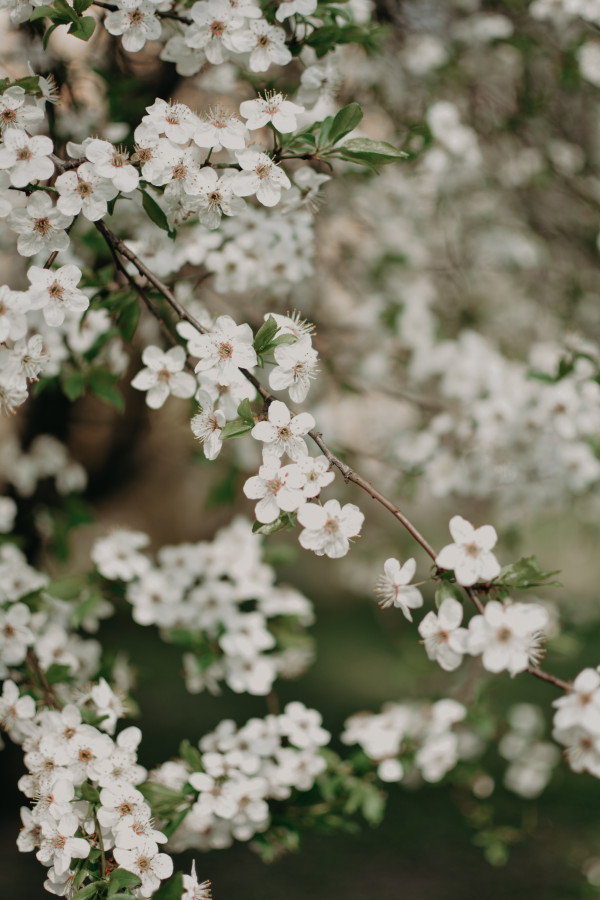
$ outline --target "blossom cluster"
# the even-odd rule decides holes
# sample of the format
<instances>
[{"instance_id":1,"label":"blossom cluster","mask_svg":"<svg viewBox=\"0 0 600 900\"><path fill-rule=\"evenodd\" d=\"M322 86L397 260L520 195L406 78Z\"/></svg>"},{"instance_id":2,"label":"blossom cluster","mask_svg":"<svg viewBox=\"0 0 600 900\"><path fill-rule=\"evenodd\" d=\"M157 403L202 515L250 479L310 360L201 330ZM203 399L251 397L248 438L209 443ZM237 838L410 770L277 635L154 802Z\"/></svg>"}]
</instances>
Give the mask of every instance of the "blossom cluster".
<instances>
[{"instance_id":1,"label":"blossom cluster","mask_svg":"<svg viewBox=\"0 0 600 900\"><path fill-rule=\"evenodd\" d=\"M92 558L100 574L106 579L126 583L125 595L132 608L132 617L139 625L158 625L162 637L190 647L183 660L186 685L193 694L206 690L219 694L222 681L234 692L267 695L278 676L295 677L308 665L312 656L309 641L303 630L313 622L312 604L301 593L289 587L276 585L274 570L261 559L262 538L252 534L250 523L238 517L232 524L220 530L212 541L161 547L154 563L143 550L150 543L146 534L120 529L97 540L92 549ZM295 639L286 646L286 633L291 633Z\"/></svg>"},{"instance_id":2,"label":"blossom cluster","mask_svg":"<svg viewBox=\"0 0 600 900\"><path fill-rule=\"evenodd\" d=\"M295 791L309 791L317 778L326 768L327 762L319 750L330 742L330 734L322 726L320 713L295 700L287 704L281 714L251 719L239 729L232 720L223 720L216 729L201 738L197 770L192 772L189 764L181 759L168 762L150 772L149 781L181 792L188 785L194 790L194 798L185 817L169 840L169 847L178 852L191 848L202 850L227 848L234 840L249 841L255 834L266 831L271 821L269 802L289 799Z\"/></svg>"},{"instance_id":3,"label":"blossom cluster","mask_svg":"<svg viewBox=\"0 0 600 900\"><path fill-rule=\"evenodd\" d=\"M433 783L440 781L457 763L463 754L468 758L472 745L468 732L457 727L466 717L467 711L464 705L453 700L445 699L432 703L387 703L379 714L365 712L355 714L347 720L341 739L347 745L358 744L369 758L377 763L377 773L380 779L387 782L406 781L413 784L420 779Z\"/></svg>"},{"instance_id":4,"label":"blossom cluster","mask_svg":"<svg viewBox=\"0 0 600 900\"><path fill-rule=\"evenodd\" d=\"M565 747L565 754L571 768L576 772L587 772L600 779L600 669L586 668L574 680L571 691L555 700L553 704L556 709L553 722L553 738Z\"/></svg>"},{"instance_id":5,"label":"blossom cluster","mask_svg":"<svg viewBox=\"0 0 600 900\"><path fill-rule=\"evenodd\" d=\"M21 807L23 826L17 842L20 852L36 851L36 858L48 868L46 890L59 896L71 896L75 888L85 887L89 871L79 861L106 855L110 850L115 863L140 880L135 896L149 898L173 871L172 858L158 849L167 838L153 827L150 807L136 786L145 780L147 772L137 761L137 748L141 738L141 731L134 726L124 729L115 738L84 721L78 705L68 704L60 709L43 709L37 712L34 699L28 694L19 695L19 689L13 681L6 680L0 702L0 719L14 741L22 744L28 774L19 779L19 788L32 803L32 808Z\"/></svg>"}]
</instances>

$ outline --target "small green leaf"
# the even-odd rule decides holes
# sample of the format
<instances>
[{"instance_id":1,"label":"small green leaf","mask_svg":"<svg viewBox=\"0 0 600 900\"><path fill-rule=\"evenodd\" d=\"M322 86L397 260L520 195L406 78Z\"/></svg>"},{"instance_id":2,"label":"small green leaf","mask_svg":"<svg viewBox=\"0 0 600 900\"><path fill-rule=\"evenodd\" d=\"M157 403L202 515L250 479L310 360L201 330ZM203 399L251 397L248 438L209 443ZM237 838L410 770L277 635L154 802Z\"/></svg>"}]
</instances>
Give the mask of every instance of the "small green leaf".
<instances>
[{"instance_id":1,"label":"small green leaf","mask_svg":"<svg viewBox=\"0 0 600 900\"><path fill-rule=\"evenodd\" d=\"M86 583L85 577L80 576L69 576L69 577L58 579L49 583L45 590L49 595L58 599L67 600L74 600L79 597Z\"/></svg>"},{"instance_id":2,"label":"small green leaf","mask_svg":"<svg viewBox=\"0 0 600 900\"><path fill-rule=\"evenodd\" d=\"M61 379L61 387L64 393L70 401L73 401L84 394L85 390L85 382L83 374L79 371L74 370L65 375Z\"/></svg>"},{"instance_id":3,"label":"small green leaf","mask_svg":"<svg viewBox=\"0 0 600 900\"><path fill-rule=\"evenodd\" d=\"M237 413L241 420L245 422L252 427L253 427L255 423L253 413L250 405L250 401L246 398L238 405Z\"/></svg>"},{"instance_id":4,"label":"small green leaf","mask_svg":"<svg viewBox=\"0 0 600 900\"><path fill-rule=\"evenodd\" d=\"M121 394L115 385L119 380L119 376L112 373L105 369L97 369L89 372L87 379L89 389L94 395L113 406L121 413L124 408L124 401Z\"/></svg>"},{"instance_id":5,"label":"small green leaf","mask_svg":"<svg viewBox=\"0 0 600 900\"><path fill-rule=\"evenodd\" d=\"M328 140L329 144L335 144L358 126L363 117L362 109L358 103L354 102L340 109L333 120L330 130Z\"/></svg>"},{"instance_id":6,"label":"small green leaf","mask_svg":"<svg viewBox=\"0 0 600 900\"><path fill-rule=\"evenodd\" d=\"M92 16L84 16L71 25L68 32L83 41L88 41L94 33L96 22Z\"/></svg>"},{"instance_id":7,"label":"small green leaf","mask_svg":"<svg viewBox=\"0 0 600 900\"><path fill-rule=\"evenodd\" d=\"M165 212L160 206L145 190L141 190L142 196L142 204L145 211L151 220L155 224L160 228L168 233L172 237L174 233L169 226Z\"/></svg>"},{"instance_id":8,"label":"small green leaf","mask_svg":"<svg viewBox=\"0 0 600 900\"><path fill-rule=\"evenodd\" d=\"M86 886L77 892L72 898L72 900L89 900L96 895L99 891L102 885L98 882L94 882Z\"/></svg>"},{"instance_id":9,"label":"small green leaf","mask_svg":"<svg viewBox=\"0 0 600 900\"><path fill-rule=\"evenodd\" d=\"M111 872L108 891L108 897L119 894L124 887L125 888L140 884L140 879L133 873L125 869L118 867Z\"/></svg>"},{"instance_id":10,"label":"small green leaf","mask_svg":"<svg viewBox=\"0 0 600 900\"><path fill-rule=\"evenodd\" d=\"M45 673L46 680L51 685L65 682L71 678L71 668L67 665L61 665L56 663L52 663Z\"/></svg>"},{"instance_id":11,"label":"small green leaf","mask_svg":"<svg viewBox=\"0 0 600 900\"><path fill-rule=\"evenodd\" d=\"M240 419L237 419L227 423L221 431L221 440L242 436L250 432L253 426Z\"/></svg>"},{"instance_id":12,"label":"small green leaf","mask_svg":"<svg viewBox=\"0 0 600 900\"><path fill-rule=\"evenodd\" d=\"M166 881L163 881L157 892L152 895L155 900L180 900L183 892L182 873L178 872Z\"/></svg>"},{"instance_id":13,"label":"small green leaf","mask_svg":"<svg viewBox=\"0 0 600 900\"><path fill-rule=\"evenodd\" d=\"M29 21L35 21L43 18L47 18L54 20L62 18L62 14L53 7L44 5L42 5L34 9L29 18Z\"/></svg>"},{"instance_id":14,"label":"small green leaf","mask_svg":"<svg viewBox=\"0 0 600 900\"><path fill-rule=\"evenodd\" d=\"M331 144L330 137L331 130L333 123L333 116L328 116L322 122L319 135L318 144L320 148L328 146Z\"/></svg>"},{"instance_id":15,"label":"small green leaf","mask_svg":"<svg viewBox=\"0 0 600 900\"><path fill-rule=\"evenodd\" d=\"M46 31L42 39L42 45L43 49L46 49L50 37L53 32L58 26L58 25L63 23L61 21L57 21Z\"/></svg>"},{"instance_id":16,"label":"small green leaf","mask_svg":"<svg viewBox=\"0 0 600 900\"><path fill-rule=\"evenodd\" d=\"M193 771L203 771L202 757L198 749L193 746L188 739L184 739L181 743L179 749L179 754L181 757Z\"/></svg>"},{"instance_id":17,"label":"small green leaf","mask_svg":"<svg viewBox=\"0 0 600 900\"><path fill-rule=\"evenodd\" d=\"M270 523L265 524L255 521L252 527L252 532L265 535L269 535L281 530L294 527L296 523L296 514L286 512L282 512L276 520Z\"/></svg>"},{"instance_id":18,"label":"small green leaf","mask_svg":"<svg viewBox=\"0 0 600 900\"><path fill-rule=\"evenodd\" d=\"M80 791L82 799L86 800L91 803L99 803L100 799L99 791L88 782L87 781L82 783L80 787Z\"/></svg>"},{"instance_id":19,"label":"small green leaf","mask_svg":"<svg viewBox=\"0 0 600 900\"><path fill-rule=\"evenodd\" d=\"M54 8L57 10L74 23L78 23L78 15L74 8L69 5L65 0L54 0Z\"/></svg>"},{"instance_id":20,"label":"small green leaf","mask_svg":"<svg viewBox=\"0 0 600 900\"><path fill-rule=\"evenodd\" d=\"M435 593L435 603L437 608L439 609L443 602L450 597L462 603L463 599L463 595L459 587L455 584L448 581L442 581Z\"/></svg>"},{"instance_id":21,"label":"small green leaf","mask_svg":"<svg viewBox=\"0 0 600 900\"><path fill-rule=\"evenodd\" d=\"M15 81L13 85L21 87L28 93L36 93L40 92L39 79L40 78L37 74L32 76L26 76Z\"/></svg>"},{"instance_id":22,"label":"small green leaf","mask_svg":"<svg viewBox=\"0 0 600 900\"><path fill-rule=\"evenodd\" d=\"M352 162L363 163L375 166L380 165L386 165L409 157L409 154L384 141L377 141L366 138L357 138L348 141L339 148L342 158Z\"/></svg>"},{"instance_id":23,"label":"small green leaf","mask_svg":"<svg viewBox=\"0 0 600 900\"><path fill-rule=\"evenodd\" d=\"M542 571L535 556L524 557L512 564L503 567L499 576L492 583L516 589L523 589L545 585L552 586L562 586L556 581L548 581L552 576L558 574L560 570L546 572Z\"/></svg>"},{"instance_id":24,"label":"small green leaf","mask_svg":"<svg viewBox=\"0 0 600 900\"><path fill-rule=\"evenodd\" d=\"M82 15L83 12L91 6L94 0L74 0L73 6L78 15Z\"/></svg>"},{"instance_id":25,"label":"small green leaf","mask_svg":"<svg viewBox=\"0 0 600 900\"><path fill-rule=\"evenodd\" d=\"M269 315L268 319L263 324L258 331L254 339L253 346L257 353L261 353L271 342L275 336L279 328L273 316Z\"/></svg>"}]
</instances>

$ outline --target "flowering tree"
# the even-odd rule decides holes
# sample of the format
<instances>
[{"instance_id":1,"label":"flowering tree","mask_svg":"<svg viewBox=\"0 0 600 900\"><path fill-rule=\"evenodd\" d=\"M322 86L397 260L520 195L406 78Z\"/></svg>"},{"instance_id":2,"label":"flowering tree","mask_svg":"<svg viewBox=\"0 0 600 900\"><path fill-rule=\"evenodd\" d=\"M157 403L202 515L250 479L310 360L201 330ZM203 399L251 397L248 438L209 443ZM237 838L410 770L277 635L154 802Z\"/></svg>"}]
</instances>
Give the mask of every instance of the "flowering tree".
<instances>
[{"instance_id":1,"label":"flowering tree","mask_svg":"<svg viewBox=\"0 0 600 900\"><path fill-rule=\"evenodd\" d=\"M458 1L444 7L307 0L53 1L4 0L3 78L0 84L0 211L7 275L0 292L0 473L6 493L0 499L0 722L23 752L21 852L34 854L45 869L45 890L79 900L207 900L212 891L201 861L184 875L175 855L247 842L267 861L296 846L304 832L344 830L353 817L380 824L387 785L453 782L470 799L486 801L495 790L485 754L500 752L506 789L530 801L542 793L564 756L572 771L600 778L600 667L577 665L575 635L588 623L570 614L571 640L561 642L554 570L519 552L516 526L575 507L584 518L596 509L600 476L600 348L589 331L597 319L594 289L599 158L593 140L566 112L598 105L600 5L556 0L498 4ZM337 738L300 698L280 704L277 680L298 678L312 663L313 605L296 586L282 585L270 545L292 553L299 572L320 555L343 578L370 583L383 611L402 620L424 663L442 670L434 689L350 716ZM111 409L120 455L137 442L141 417L174 435L193 465L181 481L212 483L208 503L232 508L227 524L198 540L199 530L159 546L150 524L104 520L69 433L73 412ZM143 734L136 725L132 666L90 636L126 608L137 625L156 626L161 641L181 647L184 684L191 693L228 691L265 699L265 713L240 725L226 717L196 745L180 734L170 759L148 771L143 761ZM500 673L545 683L545 709L522 701L504 712L485 691ZM528 829L508 829L462 805L489 862L500 863ZM412 521L427 518L439 536L449 516L450 541L438 550ZM574 251L562 232L585 211ZM98 518L89 553L79 537ZM552 711L551 741L543 733Z\"/></svg>"}]
</instances>

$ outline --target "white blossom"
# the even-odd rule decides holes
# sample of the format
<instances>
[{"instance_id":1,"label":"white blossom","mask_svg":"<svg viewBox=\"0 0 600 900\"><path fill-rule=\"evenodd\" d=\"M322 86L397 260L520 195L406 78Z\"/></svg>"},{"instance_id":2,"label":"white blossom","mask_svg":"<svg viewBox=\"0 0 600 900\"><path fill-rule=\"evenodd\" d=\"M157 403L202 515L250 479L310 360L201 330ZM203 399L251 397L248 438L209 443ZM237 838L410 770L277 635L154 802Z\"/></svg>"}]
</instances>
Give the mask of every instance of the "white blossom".
<instances>
[{"instance_id":1,"label":"white blossom","mask_svg":"<svg viewBox=\"0 0 600 900\"><path fill-rule=\"evenodd\" d=\"M450 531L455 543L443 547L435 561L437 566L442 569L450 569L454 571L457 582L463 586L470 586L479 581L488 583L499 575L501 570L497 559L491 552L497 541L497 535L493 526L486 525L476 529L465 519L457 515L450 520Z\"/></svg>"},{"instance_id":2,"label":"white blossom","mask_svg":"<svg viewBox=\"0 0 600 900\"><path fill-rule=\"evenodd\" d=\"M313 551L319 556L326 555L330 558L338 558L346 555L349 549L349 539L358 536L364 520L364 514L353 504L347 503L342 508L337 500L329 500L322 506L308 502L298 510L298 521L304 528L299 537L299 541L302 547Z\"/></svg>"},{"instance_id":3,"label":"white blossom","mask_svg":"<svg viewBox=\"0 0 600 900\"><path fill-rule=\"evenodd\" d=\"M384 574L378 577L375 591L379 598L379 605L383 608L394 606L401 609L407 620L412 621L411 609L420 608L423 604L423 597L418 588L410 584L416 571L416 561L412 558L408 559L402 566L396 558L388 558L384 564Z\"/></svg>"}]
</instances>

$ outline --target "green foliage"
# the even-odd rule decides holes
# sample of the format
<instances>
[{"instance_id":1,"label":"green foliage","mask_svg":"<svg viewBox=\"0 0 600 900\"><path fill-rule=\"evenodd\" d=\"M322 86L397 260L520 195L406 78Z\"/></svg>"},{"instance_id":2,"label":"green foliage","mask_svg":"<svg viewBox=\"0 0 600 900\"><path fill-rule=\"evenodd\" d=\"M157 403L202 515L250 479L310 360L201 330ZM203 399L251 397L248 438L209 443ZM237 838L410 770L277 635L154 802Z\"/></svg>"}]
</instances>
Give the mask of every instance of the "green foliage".
<instances>
[{"instance_id":1,"label":"green foliage","mask_svg":"<svg viewBox=\"0 0 600 900\"><path fill-rule=\"evenodd\" d=\"M503 587L517 589L525 589L543 586L561 586L560 582L547 580L554 575L558 574L560 570L546 572L542 571L535 556L522 557L516 562L503 567L497 579L493 582L494 586L498 585Z\"/></svg>"},{"instance_id":2,"label":"green foliage","mask_svg":"<svg viewBox=\"0 0 600 900\"><path fill-rule=\"evenodd\" d=\"M110 875L108 890L108 898L118 894L125 888L140 885L140 879L133 873L119 867L114 869Z\"/></svg>"},{"instance_id":3,"label":"green foliage","mask_svg":"<svg viewBox=\"0 0 600 900\"><path fill-rule=\"evenodd\" d=\"M53 24L45 33L43 39L43 46L45 47L52 32L60 25L70 25L68 33L84 41L88 41L94 32L96 23L94 17L81 15L91 4L92 0L74 0L73 8L64 0L54 0L54 6L43 5L34 9L29 18L31 22L45 18L50 19Z\"/></svg>"},{"instance_id":4,"label":"green foliage","mask_svg":"<svg viewBox=\"0 0 600 900\"><path fill-rule=\"evenodd\" d=\"M282 511L277 519L270 523L265 524L255 521L252 528L252 532L264 535L269 535L284 529L292 529L296 523L296 514Z\"/></svg>"},{"instance_id":5,"label":"green foliage","mask_svg":"<svg viewBox=\"0 0 600 900\"><path fill-rule=\"evenodd\" d=\"M327 117L323 122L321 126L318 144L320 148L330 147L334 145L358 126L363 117L362 109L358 103L354 102L342 108L334 117Z\"/></svg>"},{"instance_id":6,"label":"green foliage","mask_svg":"<svg viewBox=\"0 0 600 900\"><path fill-rule=\"evenodd\" d=\"M160 206L147 191L141 189L143 208L153 223L163 230L167 232L170 238L174 239L176 235L176 231L172 230L168 223L166 214Z\"/></svg>"},{"instance_id":7,"label":"green foliage","mask_svg":"<svg viewBox=\"0 0 600 900\"><path fill-rule=\"evenodd\" d=\"M60 377L60 384L64 394L72 402L85 394L86 389L103 401L113 406L121 413L124 409L124 400L116 386L121 377L102 367L92 368L87 371L65 367Z\"/></svg>"},{"instance_id":8,"label":"green foliage","mask_svg":"<svg viewBox=\"0 0 600 900\"><path fill-rule=\"evenodd\" d=\"M461 602L463 601L463 593L457 585L451 582L443 580L440 584L435 593L435 603L438 610L446 598L450 597Z\"/></svg>"},{"instance_id":9,"label":"green foliage","mask_svg":"<svg viewBox=\"0 0 600 900\"><path fill-rule=\"evenodd\" d=\"M152 895L156 900L180 900L183 892L182 874L178 871L169 879L163 882L157 892Z\"/></svg>"},{"instance_id":10,"label":"green foliage","mask_svg":"<svg viewBox=\"0 0 600 900\"><path fill-rule=\"evenodd\" d=\"M377 52L386 33L386 29L377 25L359 25L352 23L340 25L336 23L326 24L314 30L302 43L293 44L289 47L293 53L299 53L303 45L307 45L313 48L318 59L322 58L338 45L353 43L359 44L370 54Z\"/></svg>"},{"instance_id":11,"label":"green foliage","mask_svg":"<svg viewBox=\"0 0 600 900\"><path fill-rule=\"evenodd\" d=\"M152 808L153 814L161 818L170 818L176 813L180 811L181 804L187 804L187 799L185 794L172 788L157 783L147 782L140 785L138 788Z\"/></svg>"},{"instance_id":12,"label":"green foliage","mask_svg":"<svg viewBox=\"0 0 600 900\"><path fill-rule=\"evenodd\" d=\"M274 318L270 315L257 332L253 342L253 346L257 353L261 353L270 345L278 330L278 326Z\"/></svg>"},{"instance_id":13,"label":"green foliage","mask_svg":"<svg viewBox=\"0 0 600 900\"><path fill-rule=\"evenodd\" d=\"M241 419L235 419L225 425L221 431L221 440L224 440L242 436L249 433L252 429L254 423L250 424L248 422Z\"/></svg>"},{"instance_id":14,"label":"green foliage","mask_svg":"<svg viewBox=\"0 0 600 900\"><path fill-rule=\"evenodd\" d=\"M188 739L184 739L179 746L179 754L185 763L194 771L203 771L202 757L198 749L193 746Z\"/></svg>"}]
</instances>

